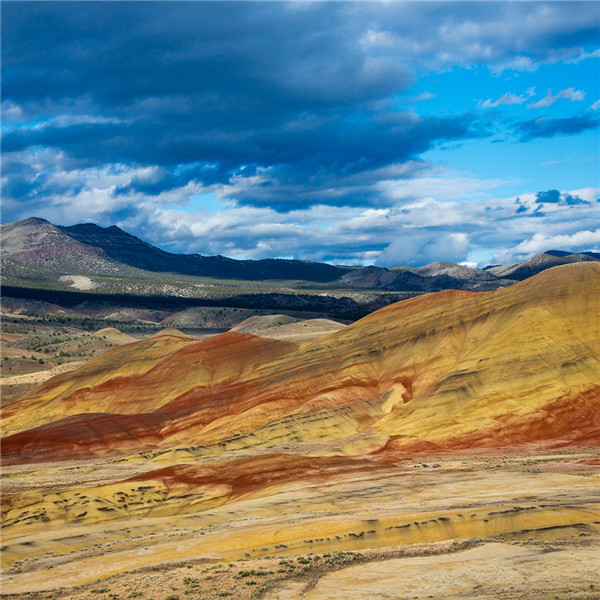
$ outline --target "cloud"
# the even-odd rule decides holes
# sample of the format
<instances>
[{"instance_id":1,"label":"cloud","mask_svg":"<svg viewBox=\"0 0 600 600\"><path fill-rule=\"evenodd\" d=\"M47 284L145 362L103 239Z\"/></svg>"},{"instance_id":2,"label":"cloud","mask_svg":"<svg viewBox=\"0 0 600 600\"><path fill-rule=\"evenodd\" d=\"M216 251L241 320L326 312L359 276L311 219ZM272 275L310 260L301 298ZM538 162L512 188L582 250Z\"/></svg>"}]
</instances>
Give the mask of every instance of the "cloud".
<instances>
[{"instance_id":1,"label":"cloud","mask_svg":"<svg viewBox=\"0 0 600 600\"><path fill-rule=\"evenodd\" d=\"M593 55L583 49L597 44L597 14L592 7L583 2L577 4L577 11L563 3L459 3L425 2L417 11L412 3L394 3L381 14L383 18L370 20L370 28L362 35L362 45L383 52L394 52L401 56L408 56L435 70L457 65L464 66L485 63L496 72L507 70L536 70L540 64L582 60Z\"/></svg>"},{"instance_id":2,"label":"cloud","mask_svg":"<svg viewBox=\"0 0 600 600\"><path fill-rule=\"evenodd\" d=\"M519 141L578 133L598 127L597 113L510 123L498 120L494 112L439 105L445 88L412 86L424 73L442 77L459 69L486 74L508 71L508 78L560 62L572 64L596 57L597 13L593 3L262 3L150 3L6 3L2 7L3 219L12 220L38 214L63 225L83 220L119 225L141 237L175 251L217 253L240 257L292 256L304 259L395 264L444 258L464 262L468 253L513 248L536 233L553 236L594 229L597 191L559 191L559 203L536 202L536 193L525 190L516 209L514 198L495 198L494 189L519 183L456 173L425 160L424 153L488 138L511 126ZM485 108L524 104L534 91L526 86L484 102ZM204 210L190 197L213 197L222 210Z\"/></svg>"},{"instance_id":3,"label":"cloud","mask_svg":"<svg viewBox=\"0 0 600 600\"><path fill-rule=\"evenodd\" d=\"M596 100L591 106L590 109L593 110L599 110L600 108L600 100Z\"/></svg>"},{"instance_id":4,"label":"cloud","mask_svg":"<svg viewBox=\"0 0 600 600\"><path fill-rule=\"evenodd\" d=\"M527 89L526 93L518 96L511 93L507 93L500 96L497 100L493 102L489 99L483 102L482 107L485 108L492 108L496 107L500 105L507 105L522 104L535 94L535 87L531 87Z\"/></svg>"},{"instance_id":5,"label":"cloud","mask_svg":"<svg viewBox=\"0 0 600 600\"><path fill-rule=\"evenodd\" d=\"M538 204L559 204L563 206L572 206L584 204L590 204L590 200L585 200L575 194L571 194L567 192L561 193L558 190L554 189L552 190L536 192L535 201Z\"/></svg>"},{"instance_id":6,"label":"cloud","mask_svg":"<svg viewBox=\"0 0 600 600\"><path fill-rule=\"evenodd\" d=\"M572 195L564 192L563 196L563 200L567 205L572 206L584 204L592 204L588 201L583 199L576 195Z\"/></svg>"},{"instance_id":7,"label":"cloud","mask_svg":"<svg viewBox=\"0 0 600 600\"><path fill-rule=\"evenodd\" d=\"M523 260L539 253L554 249L568 250L573 252L596 251L600 248L600 229L593 230L583 230L577 231L571 234L561 235L551 235L540 232L536 233L529 239L522 242L503 255L509 254L514 257L518 257ZM502 255L493 258L493 261L500 260L504 260Z\"/></svg>"},{"instance_id":8,"label":"cloud","mask_svg":"<svg viewBox=\"0 0 600 600\"><path fill-rule=\"evenodd\" d=\"M582 49L580 49L579 55L575 56L570 62L577 64L578 63L589 58L595 58L600 57L600 49L596 49L591 52L587 52Z\"/></svg>"},{"instance_id":9,"label":"cloud","mask_svg":"<svg viewBox=\"0 0 600 600\"><path fill-rule=\"evenodd\" d=\"M376 264L382 266L397 266L401 265L416 266L427 264L434 261L457 262L465 261L469 250L469 237L464 233L441 233L433 228L419 231L404 230L398 231L398 237L388 245L378 257Z\"/></svg>"},{"instance_id":10,"label":"cloud","mask_svg":"<svg viewBox=\"0 0 600 600\"><path fill-rule=\"evenodd\" d=\"M41 148L52 149L78 172L121 164L133 169L153 169L153 180L136 177L118 187L119 193L153 195L190 186L217 186L221 198L244 205L275 207L280 212L314 204L378 206L382 201L371 175L402 163L411 163L441 143L491 135L493 127L484 125L477 114L418 117L413 113L388 110L392 98L407 93L421 71L482 64L503 70L515 58L537 64L593 55L595 13L588 3L577 4L577 11L562 4L458 3L243 3L8 3L3 8L2 52L3 62L3 119L10 125L4 133L3 152L17 157ZM13 159L4 173L15 191L28 180L31 194L53 194L47 177L24 173L28 164ZM489 104L512 102L517 96L506 95ZM431 91L412 99L417 103L434 97Z\"/></svg>"},{"instance_id":11,"label":"cloud","mask_svg":"<svg viewBox=\"0 0 600 600\"><path fill-rule=\"evenodd\" d=\"M560 191L553 189L553 190L541 191L536 194L536 203L559 203L561 199Z\"/></svg>"},{"instance_id":12,"label":"cloud","mask_svg":"<svg viewBox=\"0 0 600 600\"><path fill-rule=\"evenodd\" d=\"M283 213L268 206L239 205L220 199L221 208L218 212L203 210L200 202L191 210L186 206L191 196L214 193L218 187L192 183L151 194L143 193L126 184L136 178L152 181L158 173L142 167L132 169L125 165L114 165L106 171L91 168L77 170L77 186L72 186L73 171L64 168L65 158L48 151L27 157L33 167L42 172L52 166L50 186L58 186L56 191L42 195L30 194L24 204L3 200L3 212L10 217L23 210L22 216L42 216L57 224L93 221L105 226L115 224L141 238L171 251L226 255L238 258L263 258L275 256L349 264L414 265L440 260L459 262L470 260L471 253L496 251L504 253L505 263L523 259L523 254L513 254L520 243L541 232L547 237L566 235L597 228L599 188L589 188L558 191L560 202L536 203L539 193L521 193L517 204L515 198L489 198L490 191L502 182L471 180L446 172L432 173L430 165L414 165L410 168L421 174L397 189L394 185L382 191L386 200L379 208L350 207L305 204ZM391 171L397 175L412 172L408 167L399 166ZM515 214L515 206L527 208L521 213ZM444 200L436 199L431 191L444 196Z\"/></svg>"},{"instance_id":13,"label":"cloud","mask_svg":"<svg viewBox=\"0 0 600 600\"><path fill-rule=\"evenodd\" d=\"M578 116L559 118L540 118L516 123L515 128L519 136L520 140L525 142L540 138L548 138L560 135L572 135L596 129L600 126L600 116L589 114L583 114Z\"/></svg>"},{"instance_id":14,"label":"cloud","mask_svg":"<svg viewBox=\"0 0 600 600\"><path fill-rule=\"evenodd\" d=\"M549 88L546 96L541 100L529 104L529 108L536 109L544 108L550 106L559 100L564 99L572 101L580 101L584 100L586 93L580 90L576 90L572 87L561 90L554 96Z\"/></svg>"},{"instance_id":15,"label":"cloud","mask_svg":"<svg viewBox=\"0 0 600 600\"><path fill-rule=\"evenodd\" d=\"M426 91L410 99L410 102L415 103L426 101L433 99L437 96L436 95L428 91Z\"/></svg>"},{"instance_id":16,"label":"cloud","mask_svg":"<svg viewBox=\"0 0 600 600\"><path fill-rule=\"evenodd\" d=\"M137 167L147 165L156 174L152 180L133 178L120 191L136 190L148 194L157 193L193 182L218 186L217 193L222 198L243 204L271 206L283 211L310 204L365 205L378 202L374 179L387 176L402 179L414 175L420 164L415 158L442 140L482 136L473 117L419 118L413 114L378 114L361 120L344 119L343 123L324 121L306 127L288 124L287 132L258 130L234 134L227 139L216 134L213 140L201 133L192 143L188 135L172 148L155 143L153 132L144 125L105 123L78 123L68 127L48 126L10 131L3 137L3 148L6 154L24 155L38 147L52 148L78 158L72 162L80 167L89 168L112 161ZM38 194L48 190L38 185Z\"/></svg>"}]
</instances>

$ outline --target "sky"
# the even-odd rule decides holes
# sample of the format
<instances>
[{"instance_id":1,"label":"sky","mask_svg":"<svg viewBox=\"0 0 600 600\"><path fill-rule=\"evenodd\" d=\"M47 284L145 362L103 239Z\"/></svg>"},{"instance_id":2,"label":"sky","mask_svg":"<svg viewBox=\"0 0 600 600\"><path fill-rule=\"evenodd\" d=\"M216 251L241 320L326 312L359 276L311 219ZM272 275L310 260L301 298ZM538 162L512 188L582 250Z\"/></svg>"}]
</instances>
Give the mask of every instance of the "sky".
<instances>
[{"instance_id":1,"label":"sky","mask_svg":"<svg viewBox=\"0 0 600 600\"><path fill-rule=\"evenodd\" d=\"M277 257L356 265L420 265L439 260L479 266L520 261L546 250L600 251L600 3L596 2L185 2L2 2L2 223L38 216L62 226L85 222L117 226L168 251L255 259Z\"/></svg>"}]
</instances>

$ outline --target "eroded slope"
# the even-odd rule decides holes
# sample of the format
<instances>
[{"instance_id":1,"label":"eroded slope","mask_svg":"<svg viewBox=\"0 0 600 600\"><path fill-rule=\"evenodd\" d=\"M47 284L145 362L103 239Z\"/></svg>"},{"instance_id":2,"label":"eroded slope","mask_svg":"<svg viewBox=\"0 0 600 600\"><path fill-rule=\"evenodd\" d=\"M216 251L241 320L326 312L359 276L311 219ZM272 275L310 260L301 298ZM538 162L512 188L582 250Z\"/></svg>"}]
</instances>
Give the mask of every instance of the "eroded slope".
<instances>
[{"instance_id":1,"label":"eroded slope","mask_svg":"<svg viewBox=\"0 0 600 600\"><path fill-rule=\"evenodd\" d=\"M139 429L139 450L190 445L227 449L304 447L304 452L326 454L359 454L379 451L384 459L397 451L512 446L519 444L597 443L600 420L600 265L589 263L557 267L507 289L486 293L448 291L423 296L388 306L329 336L303 346L232 332L201 342L169 335L117 348L76 371L57 378L8 408L4 416L4 456L11 461L57 459L66 453L131 452Z\"/></svg>"}]
</instances>

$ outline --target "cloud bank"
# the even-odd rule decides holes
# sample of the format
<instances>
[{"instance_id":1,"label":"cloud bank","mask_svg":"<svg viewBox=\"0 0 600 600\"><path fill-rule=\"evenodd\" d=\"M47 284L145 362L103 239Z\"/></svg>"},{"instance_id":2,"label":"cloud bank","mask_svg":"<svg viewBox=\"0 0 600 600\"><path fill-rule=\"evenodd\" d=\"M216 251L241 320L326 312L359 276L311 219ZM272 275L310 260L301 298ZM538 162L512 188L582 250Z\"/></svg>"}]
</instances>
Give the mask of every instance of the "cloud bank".
<instances>
[{"instance_id":1,"label":"cloud bank","mask_svg":"<svg viewBox=\"0 0 600 600\"><path fill-rule=\"evenodd\" d=\"M79 2L8 2L2 9L3 221L39 215L58 223L90 220L103 224L117 224L174 250L256 257L285 256L350 262L411 263L437 258L459 261L480 248L517 247L537 206L509 214L510 231L502 239L491 233L487 243L480 232L491 231L508 208L492 194L503 182L463 172L431 160L428 153L473 142L495 142L501 135L519 144L595 131L599 123L596 110L569 114L541 113L540 119L491 117L494 111L522 107L535 95L535 86L521 86L521 92L492 93L485 102L446 108L443 90L414 90L421 77L483 67L490 79L534 73L558 65L576 65L599 59L596 51L598 15L593 3L439 3ZM572 85L532 103L530 108L550 110L584 99L586 91ZM572 222L587 227L592 204L568 204ZM545 203L536 216L537 228L549 218ZM212 198L212 207L194 205L197 198Z\"/></svg>"}]
</instances>

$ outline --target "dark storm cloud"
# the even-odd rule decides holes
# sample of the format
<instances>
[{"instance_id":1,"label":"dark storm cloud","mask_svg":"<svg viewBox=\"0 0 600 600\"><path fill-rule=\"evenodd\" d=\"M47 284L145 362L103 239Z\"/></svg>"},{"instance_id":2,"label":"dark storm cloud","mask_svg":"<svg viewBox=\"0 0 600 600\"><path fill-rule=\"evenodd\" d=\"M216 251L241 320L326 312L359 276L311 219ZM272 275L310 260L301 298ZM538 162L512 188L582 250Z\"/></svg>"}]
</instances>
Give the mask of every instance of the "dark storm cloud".
<instances>
[{"instance_id":1,"label":"dark storm cloud","mask_svg":"<svg viewBox=\"0 0 600 600\"><path fill-rule=\"evenodd\" d=\"M286 106L345 104L382 97L404 87L413 78L404 66L407 58L429 60L452 53L452 62L464 64L484 58L491 62L507 60L517 52L539 61L552 53L597 41L595 7L589 3L428 3L417 10L414 3L381 5L377 4L316 3L304 4L213 2L171 3L152 2L68 3L4 2L3 7L3 65L6 70L5 97L23 101L91 96L95 101L125 108L135 101L177 95L187 100L191 94L213 94L215 111L224 100L223 115L238 105L250 114L264 104L273 107L284 99ZM178 106L185 112L196 107L193 102Z\"/></svg>"},{"instance_id":2,"label":"dark storm cloud","mask_svg":"<svg viewBox=\"0 0 600 600\"><path fill-rule=\"evenodd\" d=\"M567 192L561 193L559 190L553 189L552 190L536 192L535 201L538 204L559 204L565 206L590 205L589 201L583 199L577 195L573 195Z\"/></svg>"},{"instance_id":3,"label":"dark storm cloud","mask_svg":"<svg viewBox=\"0 0 600 600\"><path fill-rule=\"evenodd\" d=\"M4 65L12 71L7 78L10 96L16 101L91 95L98 103L122 109L137 108L134 102L165 97L172 98L173 119L199 109L190 96L208 101L201 109L224 116L239 108L238 120L267 106L275 107L283 101L287 105L347 104L387 94L408 83L411 75L401 65L383 60L370 63L356 43L363 24L345 17L349 10L343 5L314 4L306 7L256 3L215 2L175 3L101 3L29 3L25 6L7 2L3 38Z\"/></svg>"},{"instance_id":4,"label":"dark storm cloud","mask_svg":"<svg viewBox=\"0 0 600 600\"><path fill-rule=\"evenodd\" d=\"M225 197L239 203L287 210L318 203L340 205L378 205L369 173L414 159L441 141L487 136L476 115L420 119L410 112L390 112L389 99L410 87L419 68L485 63L496 69L510 67L516 56L528 65L562 56L594 41L594 3L395 3L390 4L217 2L2 2L2 90L8 127L3 138L3 152L14 156L4 166L10 192L31 198L60 192L67 183L41 176L18 159L45 148L62 157L63 168L99 169L111 164L154 169L152 177L137 175L114 186L116 195L137 192L151 196L196 182L201 185L226 184ZM575 120L530 121L517 126L523 139L582 131L596 123L590 116ZM73 193L81 183L71 182Z\"/></svg>"},{"instance_id":5,"label":"dark storm cloud","mask_svg":"<svg viewBox=\"0 0 600 600\"><path fill-rule=\"evenodd\" d=\"M561 195L559 190L553 189L546 191L541 191L536 194L536 198L535 202L540 204L545 203L559 203L561 199Z\"/></svg>"},{"instance_id":6,"label":"dark storm cloud","mask_svg":"<svg viewBox=\"0 0 600 600\"><path fill-rule=\"evenodd\" d=\"M600 117L593 114L585 114L577 116L561 118L534 119L518 123L516 128L521 140L525 142L541 138L548 138L560 135L572 135L596 129L600 126Z\"/></svg>"},{"instance_id":7,"label":"dark storm cloud","mask_svg":"<svg viewBox=\"0 0 600 600\"><path fill-rule=\"evenodd\" d=\"M587 204L588 205L592 203L583 199L576 195L572 195L564 192L563 197L564 201L567 205L572 206Z\"/></svg>"}]
</instances>

